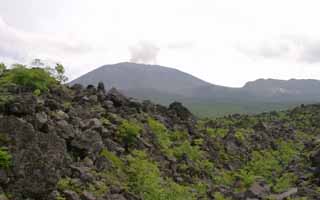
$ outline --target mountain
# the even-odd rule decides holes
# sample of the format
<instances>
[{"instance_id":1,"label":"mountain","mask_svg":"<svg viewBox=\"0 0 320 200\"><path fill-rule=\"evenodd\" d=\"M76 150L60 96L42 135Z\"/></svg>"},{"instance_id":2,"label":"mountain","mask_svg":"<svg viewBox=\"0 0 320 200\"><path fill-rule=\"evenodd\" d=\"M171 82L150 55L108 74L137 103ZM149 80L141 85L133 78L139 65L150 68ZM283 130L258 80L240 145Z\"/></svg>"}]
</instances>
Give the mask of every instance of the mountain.
<instances>
[{"instance_id":1,"label":"mountain","mask_svg":"<svg viewBox=\"0 0 320 200\"><path fill-rule=\"evenodd\" d=\"M46 79L38 79L36 85L24 85L16 80L4 79L0 75L0 82L6 81L6 85L0 84L0 199L28 200L191 200L206 199L210 200L287 199L299 199L318 200L320 195L319 185L320 179L320 148L319 144L320 116L320 104L301 106L285 111L264 113L256 115L232 115L210 120L200 120L193 116L188 109L178 102L172 103L167 107L147 101L139 102L126 97L115 89L105 91L103 84L84 88L80 85L57 85L55 81L49 84ZM49 88L39 93L33 92L43 84ZM24 80L32 80L33 76L26 76Z\"/></svg>"},{"instance_id":2,"label":"mountain","mask_svg":"<svg viewBox=\"0 0 320 200\"><path fill-rule=\"evenodd\" d=\"M106 65L92 71L86 74L71 82L71 84L78 83L85 85L90 85L88 84L97 85L98 81L102 81L108 89L115 87L120 89L124 91L134 91L136 90L149 92L151 91L176 95L180 95L184 96L194 89L201 87L210 86L211 84L197 78L193 76L175 69L171 68L154 65L148 65L132 63L120 63L113 65Z\"/></svg>"},{"instance_id":3,"label":"mountain","mask_svg":"<svg viewBox=\"0 0 320 200\"><path fill-rule=\"evenodd\" d=\"M320 81L311 79L300 80L296 79L285 80L267 79L258 79L258 80L251 82L246 83L243 89L263 98L270 98L276 101L305 101L320 100Z\"/></svg>"},{"instance_id":4,"label":"mountain","mask_svg":"<svg viewBox=\"0 0 320 200\"><path fill-rule=\"evenodd\" d=\"M107 89L114 87L118 89L125 94L140 99L149 99L162 104L166 105L175 100L183 102L195 113L201 116L215 116L236 113L254 113L279 109L285 109L297 104L307 103L311 103L320 101L320 81L316 80L299 80L293 79L289 80L261 79L246 83L242 88L234 88L215 85L204 81L191 75L175 69L156 65L148 65L124 62L112 65L106 65L98 68L72 81L71 85L78 83L84 85L96 85L101 81L104 83Z\"/></svg>"}]
</instances>

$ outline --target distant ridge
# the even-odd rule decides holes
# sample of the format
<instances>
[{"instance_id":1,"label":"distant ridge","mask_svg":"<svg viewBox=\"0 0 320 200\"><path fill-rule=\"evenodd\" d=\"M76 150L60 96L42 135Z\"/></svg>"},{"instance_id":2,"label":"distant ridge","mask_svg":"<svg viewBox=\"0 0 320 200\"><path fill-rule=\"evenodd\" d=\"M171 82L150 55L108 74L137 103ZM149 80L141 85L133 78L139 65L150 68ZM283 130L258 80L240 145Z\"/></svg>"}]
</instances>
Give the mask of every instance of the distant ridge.
<instances>
[{"instance_id":1,"label":"distant ridge","mask_svg":"<svg viewBox=\"0 0 320 200\"><path fill-rule=\"evenodd\" d=\"M311 79L292 79L288 80L266 79L260 79L248 82L242 88L234 88L216 85L209 83L189 74L176 69L157 65L150 65L125 62L121 63L106 65L100 67L70 82L71 85L78 83L85 85L96 85L101 81L105 84L106 88L116 87L127 95L140 99L150 99L159 103L167 104L175 100L181 101L189 106L191 110L202 115L201 109L206 111L207 109L211 110L218 115L223 114L230 114L235 112L246 113L253 113L277 109L288 108L289 106L298 104L320 102L320 81ZM214 109L220 110L218 114Z\"/></svg>"}]
</instances>

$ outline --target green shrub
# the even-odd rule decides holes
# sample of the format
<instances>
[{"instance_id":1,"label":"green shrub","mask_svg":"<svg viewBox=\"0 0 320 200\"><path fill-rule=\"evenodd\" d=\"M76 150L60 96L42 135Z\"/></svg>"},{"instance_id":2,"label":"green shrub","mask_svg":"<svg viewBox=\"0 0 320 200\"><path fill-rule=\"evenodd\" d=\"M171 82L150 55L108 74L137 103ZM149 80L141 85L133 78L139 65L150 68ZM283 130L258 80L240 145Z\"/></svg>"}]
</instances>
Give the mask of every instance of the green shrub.
<instances>
[{"instance_id":1,"label":"green shrub","mask_svg":"<svg viewBox=\"0 0 320 200\"><path fill-rule=\"evenodd\" d=\"M14 99L14 96L9 94L5 94L3 92L0 96L0 109L2 108L8 103ZM1 94L1 90L0 92Z\"/></svg>"},{"instance_id":2,"label":"green shrub","mask_svg":"<svg viewBox=\"0 0 320 200\"><path fill-rule=\"evenodd\" d=\"M131 153L133 154L128 156L128 163L127 172L129 179L129 190L139 196L145 200L191 200L195 199L188 187L180 185L174 182L170 179L164 179L160 176L160 172L158 167L156 163L149 160L148 161L148 157L144 151L138 151L136 150Z\"/></svg>"},{"instance_id":3,"label":"green shrub","mask_svg":"<svg viewBox=\"0 0 320 200\"><path fill-rule=\"evenodd\" d=\"M276 180L276 182L273 186L272 188L274 192L279 193L284 192L294 185L294 183L297 179L297 177L292 173L284 173L280 178Z\"/></svg>"},{"instance_id":4,"label":"green shrub","mask_svg":"<svg viewBox=\"0 0 320 200\"><path fill-rule=\"evenodd\" d=\"M156 141L159 145L162 151L168 155L169 155L170 157L171 153L169 150L170 147L172 143L170 139L170 136L168 131L164 125L157 121L151 118L148 118L148 124L150 128L155 135L156 137Z\"/></svg>"},{"instance_id":5,"label":"green shrub","mask_svg":"<svg viewBox=\"0 0 320 200\"><path fill-rule=\"evenodd\" d=\"M173 141L181 141L188 140L189 138L189 136L187 132L185 131L175 131L170 134L170 139Z\"/></svg>"},{"instance_id":6,"label":"green shrub","mask_svg":"<svg viewBox=\"0 0 320 200\"><path fill-rule=\"evenodd\" d=\"M189 141L184 141L182 144L174 148L173 152L174 156L180 159L182 156L186 155L190 160L195 161L202 158L203 154L203 153L199 148L199 146L192 146Z\"/></svg>"},{"instance_id":7,"label":"green shrub","mask_svg":"<svg viewBox=\"0 0 320 200\"><path fill-rule=\"evenodd\" d=\"M126 120L123 120L118 130L119 130L119 135L124 143L128 145L130 145L136 142L137 137L139 137L142 129L138 123Z\"/></svg>"},{"instance_id":8,"label":"green shrub","mask_svg":"<svg viewBox=\"0 0 320 200\"><path fill-rule=\"evenodd\" d=\"M146 200L154 200L161 199L161 194L165 193L164 192L164 188L162 186L162 180L160 176L160 172L156 164L148 160L145 152L136 150L132 152L132 157L130 154L128 157L128 161L129 165L127 169L127 173L129 177L129 186L130 190L141 197Z\"/></svg>"},{"instance_id":9,"label":"green shrub","mask_svg":"<svg viewBox=\"0 0 320 200\"><path fill-rule=\"evenodd\" d=\"M89 186L85 189L89 192L93 194L95 195L93 196L99 197L103 197L101 196L105 195L108 190L108 189L107 185L103 182L97 181L93 182L95 183L89 184Z\"/></svg>"},{"instance_id":10,"label":"green shrub","mask_svg":"<svg viewBox=\"0 0 320 200\"><path fill-rule=\"evenodd\" d=\"M299 152L301 146L289 141L279 141L277 144L277 149L273 150L271 149L259 151L253 151L251 156L251 160L244 166L240 169L236 171L229 173L233 182L236 178L241 180L244 187L248 188L258 178L263 178L270 186L274 186L274 190L279 191L283 190L289 186L294 180L294 176L291 174L286 174L283 176L281 176L282 173Z\"/></svg>"},{"instance_id":11,"label":"green shrub","mask_svg":"<svg viewBox=\"0 0 320 200\"><path fill-rule=\"evenodd\" d=\"M246 140L247 135L253 132L253 130L249 128L250 129L239 128L241 129L237 129L235 133L235 137L236 137L238 141L243 142Z\"/></svg>"},{"instance_id":12,"label":"green shrub","mask_svg":"<svg viewBox=\"0 0 320 200\"><path fill-rule=\"evenodd\" d=\"M15 84L27 87L34 90L47 91L50 86L56 84L57 82L55 78L50 75L47 71L41 68L30 68L30 69L22 65L15 65L13 69L9 70L6 71L3 75L0 80L0 85Z\"/></svg>"},{"instance_id":13,"label":"green shrub","mask_svg":"<svg viewBox=\"0 0 320 200\"><path fill-rule=\"evenodd\" d=\"M57 195L55 200L66 200L66 198L62 196L60 195L62 194L59 194Z\"/></svg>"},{"instance_id":14,"label":"green shrub","mask_svg":"<svg viewBox=\"0 0 320 200\"><path fill-rule=\"evenodd\" d=\"M69 190L79 193L83 191L85 189L83 188L82 188L79 182L77 182L73 179L69 177L64 177L66 178L62 178L58 181L57 186L57 187L60 191Z\"/></svg>"},{"instance_id":15,"label":"green shrub","mask_svg":"<svg viewBox=\"0 0 320 200\"><path fill-rule=\"evenodd\" d=\"M0 168L6 169L10 167L11 167L12 163L12 157L8 151L4 148L0 148Z\"/></svg>"},{"instance_id":16,"label":"green shrub","mask_svg":"<svg viewBox=\"0 0 320 200\"><path fill-rule=\"evenodd\" d=\"M110 161L111 161L114 168L121 168L121 170L124 166L122 160L113 153L107 150L108 149L103 149L100 153L100 155L104 157Z\"/></svg>"},{"instance_id":17,"label":"green shrub","mask_svg":"<svg viewBox=\"0 0 320 200\"><path fill-rule=\"evenodd\" d=\"M210 137L214 138L218 137L222 138L226 136L228 132L228 129L222 128L213 129L211 128L207 128L206 131L209 136L210 134Z\"/></svg>"},{"instance_id":18,"label":"green shrub","mask_svg":"<svg viewBox=\"0 0 320 200\"><path fill-rule=\"evenodd\" d=\"M230 198L225 198L224 195L219 192L215 192L214 195L214 199L217 200L227 200Z\"/></svg>"},{"instance_id":19,"label":"green shrub","mask_svg":"<svg viewBox=\"0 0 320 200\"><path fill-rule=\"evenodd\" d=\"M36 89L35 91L34 89L33 95L38 96L42 95L41 94L41 90L40 89Z\"/></svg>"}]
</instances>

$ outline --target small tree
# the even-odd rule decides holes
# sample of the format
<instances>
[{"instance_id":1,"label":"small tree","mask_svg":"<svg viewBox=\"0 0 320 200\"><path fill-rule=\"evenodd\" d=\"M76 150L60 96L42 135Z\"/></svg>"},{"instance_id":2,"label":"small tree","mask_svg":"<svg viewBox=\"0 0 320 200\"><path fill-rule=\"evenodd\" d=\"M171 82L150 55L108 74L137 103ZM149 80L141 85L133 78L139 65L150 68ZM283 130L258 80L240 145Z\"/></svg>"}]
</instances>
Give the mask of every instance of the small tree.
<instances>
[{"instance_id":1,"label":"small tree","mask_svg":"<svg viewBox=\"0 0 320 200\"><path fill-rule=\"evenodd\" d=\"M36 58L33 60L32 59L31 65L36 67L40 67L44 66L44 63L40 60L42 59Z\"/></svg>"},{"instance_id":2,"label":"small tree","mask_svg":"<svg viewBox=\"0 0 320 200\"><path fill-rule=\"evenodd\" d=\"M0 63L0 75L2 75L6 69L6 65L4 63Z\"/></svg>"},{"instance_id":3,"label":"small tree","mask_svg":"<svg viewBox=\"0 0 320 200\"><path fill-rule=\"evenodd\" d=\"M58 63L57 63L55 67L56 75L56 79L61 82L63 83L67 81L68 79L65 75L65 69L63 65Z\"/></svg>"}]
</instances>

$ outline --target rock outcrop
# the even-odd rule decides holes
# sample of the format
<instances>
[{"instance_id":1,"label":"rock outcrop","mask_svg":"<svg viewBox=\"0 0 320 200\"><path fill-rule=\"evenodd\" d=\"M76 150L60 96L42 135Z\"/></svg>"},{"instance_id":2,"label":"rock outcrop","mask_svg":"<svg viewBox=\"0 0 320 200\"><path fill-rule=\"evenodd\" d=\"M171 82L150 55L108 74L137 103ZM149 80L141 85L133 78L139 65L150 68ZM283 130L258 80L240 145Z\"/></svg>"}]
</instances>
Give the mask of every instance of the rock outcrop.
<instances>
[{"instance_id":1,"label":"rock outcrop","mask_svg":"<svg viewBox=\"0 0 320 200\"><path fill-rule=\"evenodd\" d=\"M80 85L68 86L58 86L37 97L28 90L20 89L9 90L5 95L11 95L0 107L0 199L29 200L126 200L153 199L272 199L298 198L317 199L318 195L320 159L319 147L316 141L319 133L320 105L315 105L299 107L290 111L269 113L254 116L242 115L229 116L213 120L199 120L179 102L172 103L168 108L148 101L141 102L123 95L115 89L106 91L102 82L97 87L92 86L85 88Z\"/></svg>"}]
</instances>

